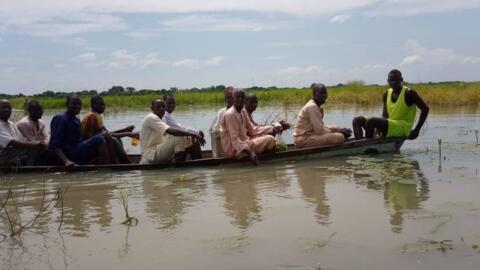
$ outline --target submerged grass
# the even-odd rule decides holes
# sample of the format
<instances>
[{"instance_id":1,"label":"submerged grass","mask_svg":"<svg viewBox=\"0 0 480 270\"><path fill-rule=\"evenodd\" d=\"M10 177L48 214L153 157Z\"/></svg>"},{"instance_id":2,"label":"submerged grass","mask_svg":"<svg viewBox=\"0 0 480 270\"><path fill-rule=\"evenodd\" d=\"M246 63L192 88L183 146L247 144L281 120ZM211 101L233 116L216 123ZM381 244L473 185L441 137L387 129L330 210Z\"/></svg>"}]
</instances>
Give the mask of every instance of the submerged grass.
<instances>
[{"instance_id":1,"label":"submerged grass","mask_svg":"<svg viewBox=\"0 0 480 270\"><path fill-rule=\"evenodd\" d=\"M451 82L447 83L409 84L406 85L417 91L427 104L432 105L473 105L475 106L480 104L480 82ZM382 104L382 96L387 86L383 85L372 85L353 84L329 87L329 103L335 103L356 104L368 106L378 106ZM250 92L254 92L262 103L283 104L303 104L311 98L311 90L308 88L286 88L262 89L245 89ZM223 92L215 91L179 91L175 93L177 103L185 105L194 104L198 105L219 104L223 104ZM132 94L134 95L112 96L105 96L104 98L107 105L111 108L148 108L152 99L161 96L154 94L148 94L140 95ZM64 108L65 104L65 98L49 98L41 97L35 99L39 100L45 109L51 109ZM24 98L16 98L11 100L14 108L23 109ZM88 106L90 96L82 96L84 106Z\"/></svg>"}]
</instances>

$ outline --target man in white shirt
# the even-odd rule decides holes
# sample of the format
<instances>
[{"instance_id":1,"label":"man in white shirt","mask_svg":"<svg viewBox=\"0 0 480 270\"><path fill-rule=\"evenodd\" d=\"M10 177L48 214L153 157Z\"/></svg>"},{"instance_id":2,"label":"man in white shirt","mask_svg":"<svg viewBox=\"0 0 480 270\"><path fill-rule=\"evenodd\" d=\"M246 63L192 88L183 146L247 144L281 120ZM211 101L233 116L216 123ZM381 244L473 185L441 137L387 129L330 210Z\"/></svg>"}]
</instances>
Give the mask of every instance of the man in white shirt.
<instances>
[{"instance_id":1,"label":"man in white shirt","mask_svg":"<svg viewBox=\"0 0 480 270\"><path fill-rule=\"evenodd\" d=\"M171 93L163 96L163 100L165 104L165 114L163 119L167 125L173 128L194 134L198 135L202 138L203 144L200 140L195 140L194 137L186 137L185 140L191 140L191 146L184 150L185 156L183 159L185 160L187 154L190 154L191 160L198 159L202 158L201 148L205 143L204 137L204 133L188 127L185 127L178 122L173 118L172 114L176 106L176 102L174 97Z\"/></svg>"},{"instance_id":2,"label":"man in white shirt","mask_svg":"<svg viewBox=\"0 0 480 270\"><path fill-rule=\"evenodd\" d=\"M35 161L34 159L28 157L36 157L39 151L45 150L47 146L45 142L28 142L13 122L9 120L12 112L12 107L10 101L3 99L5 100L0 100L0 166L19 166L28 161L27 165L34 165Z\"/></svg>"},{"instance_id":3,"label":"man in white shirt","mask_svg":"<svg viewBox=\"0 0 480 270\"><path fill-rule=\"evenodd\" d=\"M185 139L186 136L194 137L199 143L204 144L205 142L204 138L197 133L171 127L162 120L165 114L165 103L160 99L156 99L152 101L151 108L152 112L147 115L143 121L140 134L140 144L142 151L141 164L156 163L170 161L174 156L176 161L183 161L185 156L185 149L191 146L191 141Z\"/></svg>"},{"instance_id":4,"label":"man in white shirt","mask_svg":"<svg viewBox=\"0 0 480 270\"><path fill-rule=\"evenodd\" d=\"M228 87L224 89L224 100L226 104L226 107L224 107L218 111L216 116L213 121L209 131L211 137L212 151L212 156L215 158L220 158L225 156L221 143L221 132L220 130L221 126L220 124L224 114L225 114L226 110L233 106L233 93L234 87Z\"/></svg>"}]
</instances>

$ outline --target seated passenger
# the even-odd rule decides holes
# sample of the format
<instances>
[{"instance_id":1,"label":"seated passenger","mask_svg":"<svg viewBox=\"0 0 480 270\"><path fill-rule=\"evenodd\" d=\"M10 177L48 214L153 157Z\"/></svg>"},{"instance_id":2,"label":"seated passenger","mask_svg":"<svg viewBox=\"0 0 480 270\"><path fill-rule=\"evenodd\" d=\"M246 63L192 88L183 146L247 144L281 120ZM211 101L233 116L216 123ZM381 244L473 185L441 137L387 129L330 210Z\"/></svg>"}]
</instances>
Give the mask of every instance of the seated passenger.
<instances>
[{"instance_id":1,"label":"seated passenger","mask_svg":"<svg viewBox=\"0 0 480 270\"><path fill-rule=\"evenodd\" d=\"M293 135L293 137L296 148L305 148L316 147L326 145L335 145L343 143L351 134L350 129L335 127L330 127L324 124L323 120L324 116L324 109L320 107L325 103L327 96L327 88L322 84L312 84L312 89L313 99L308 102L300 111L297 117L295 129Z\"/></svg>"},{"instance_id":2,"label":"seated passenger","mask_svg":"<svg viewBox=\"0 0 480 270\"><path fill-rule=\"evenodd\" d=\"M174 96L171 94L166 94L163 98L165 105L165 110L164 121L169 127L184 131L185 132L194 134L198 135L203 139L201 141L195 140L195 136L185 137L185 140L191 141L191 146L186 149L183 153L185 154L184 160L189 153L192 160L202 158L201 148L205 143L204 137L204 133L191 128L185 127L178 122L173 118L172 114L176 106L176 102Z\"/></svg>"},{"instance_id":3,"label":"seated passenger","mask_svg":"<svg viewBox=\"0 0 480 270\"><path fill-rule=\"evenodd\" d=\"M112 156L116 159L118 159L118 163L131 163L120 139L123 137L139 138L138 133L132 132L135 126L131 125L125 128L111 132L110 132L105 128L101 114L103 114L105 110L105 103L102 96L97 95L92 97L90 102L92 111L86 114L83 118L81 122L81 128L84 138L88 139L94 135L99 134L105 131L109 136L105 137L110 151Z\"/></svg>"},{"instance_id":4,"label":"seated passenger","mask_svg":"<svg viewBox=\"0 0 480 270\"><path fill-rule=\"evenodd\" d=\"M253 115L253 113L256 109L258 105L258 100L257 96L253 93L247 93L246 96L244 110L245 112L248 116L251 122L254 126L263 126L259 124L257 124L253 119L252 113ZM291 125L282 119L281 121L275 123L272 125L281 125L283 129L284 130L285 130L289 129Z\"/></svg>"},{"instance_id":5,"label":"seated passenger","mask_svg":"<svg viewBox=\"0 0 480 270\"><path fill-rule=\"evenodd\" d=\"M273 151L276 146L276 139L272 136L284 130L279 126L267 126L254 128L251 122L246 114L241 112L244 106L245 94L244 90L236 90L233 95L233 106L226 111L222 120L221 121L221 141L225 156L239 159L247 156L256 164L258 163L258 159L257 155L266 151Z\"/></svg>"},{"instance_id":6,"label":"seated passenger","mask_svg":"<svg viewBox=\"0 0 480 270\"><path fill-rule=\"evenodd\" d=\"M13 122L9 120L12 112L12 107L10 101L3 99L5 100L0 100L0 166L6 166L35 165L36 159L39 155L39 153L44 151L48 145L43 141L28 141Z\"/></svg>"},{"instance_id":7,"label":"seated passenger","mask_svg":"<svg viewBox=\"0 0 480 270\"><path fill-rule=\"evenodd\" d=\"M88 139L84 138L81 131L81 124L79 118L76 116L80 113L82 106L82 102L79 96L75 95L68 95L66 102L67 109L66 112L58 114L52 119L51 126L51 135L49 145L49 149L55 153L66 166L85 165L90 163L97 159L99 164L110 164L111 160L105 140L106 133L97 134Z\"/></svg>"},{"instance_id":8,"label":"seated passenger","mask_svg":"<svg viewBox=\"0 0 480 270\"><path fill-rule=\"evenodd\" d=\"M221 142L220 123L227 109L229 109L233 104L233 93L234 87L227 87L224 91L224 99L226 106L219 110L216 116L213 121L211 126L209 130L211 138L212 150L212 156L215 158L220 158L225 156L222 147Z\"/></svg>"},{"instance_id":9,"label":"seated passenger","mask_svg":"<svg viewBox=\"0 0 480 270\"><path fill-rule=\"evenodd\" d=\"M165 103L160 99L156 99L152 101L151 107L152 113L150 113L143 119L140 135L140 144L142 152L140 164L157 163L171 160L174 156L176 161L183 161L185 156L186 149L191 146L191 140L185 140L185 136L193 136L199 143L204 144L205 142L204 138L197 133L180 129L169 127L162 119L165 113Z\"/></svg>"},{"instance_id":10,"label":"seated passenger","mask_svg":"<svg viewBox=\"0 0 480 270\"><path fill-rule=\"evenodd\" d=\"M363 116L353 118L353 126L355 139L359 139L363 138L363 129L365 129L365 138L372 138L376 131L383 137L406 137L412 140L417 138L420 130L428 116L429 108L417 93L417 92L402 85L403 79L401 72L398 70L391 70L388 75L388 83L390 87L383 95L383 101L384 103L382 117L372 117L367 119ZM412 131L415 120L417 106L422 111L418 123Z\"/></svg>"},{"instance_id":11,"label":"seated passenger","mask_svg":"<svg viewBox=\"0 0 480 270\"><path fill-rule=\"evenodd\" d=\"M30 142L43 142L45 145L48 144L49 138L48 134L46 130L46 124L40 119L43 115L43 109L39 102L34 100L32 100L27 102L26 108L28 115L19 120L16 125L26 140Z\"/></svg>"}]
</instances>

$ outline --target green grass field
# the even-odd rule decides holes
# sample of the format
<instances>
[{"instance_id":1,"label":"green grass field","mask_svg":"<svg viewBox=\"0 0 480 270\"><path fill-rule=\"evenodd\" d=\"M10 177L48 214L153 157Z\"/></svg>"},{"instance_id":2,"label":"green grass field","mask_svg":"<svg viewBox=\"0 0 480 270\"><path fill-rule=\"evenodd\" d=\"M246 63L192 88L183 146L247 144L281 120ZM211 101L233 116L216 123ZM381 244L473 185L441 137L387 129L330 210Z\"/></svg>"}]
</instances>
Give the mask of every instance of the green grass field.
<instances>
[{"instance_id":1,"label":"green grass field","mask_svg":"<svg viewBox=\"0 0 480 270\"><path fill-rule=\"evenodd\" d=\"M480 82L457 82L453 83L413 84L406 84L411 88L417 91L422 98L430 105L440 105L444 106L453 105L473 105L475 106L480 104ZM382 95L387 86L377 86L369 85L353 84L343 86L329 87L328 96L328 103L334 103L355 104L367 106L378 106L382 104ZM279 104L303 104L311 98L311 90L307 88L302 89L292 88L279 88L277 89L259 89L249 92L254 92L262 103ZM213 91L179 91L174 94L178 104L215 105L223 103L223 92ZM152 99L160 96L154 94L142 95L137 95L114 96L105 96L104 98L106 103L109 108L148 108ZM37 98L41 103L45 109L56 109L65 107L65 98ZM15 109L23 109L24 98L16 98L11 100ZM82 97L85 106L89 105L89 96Z\"/></svg>"}]
</instances>

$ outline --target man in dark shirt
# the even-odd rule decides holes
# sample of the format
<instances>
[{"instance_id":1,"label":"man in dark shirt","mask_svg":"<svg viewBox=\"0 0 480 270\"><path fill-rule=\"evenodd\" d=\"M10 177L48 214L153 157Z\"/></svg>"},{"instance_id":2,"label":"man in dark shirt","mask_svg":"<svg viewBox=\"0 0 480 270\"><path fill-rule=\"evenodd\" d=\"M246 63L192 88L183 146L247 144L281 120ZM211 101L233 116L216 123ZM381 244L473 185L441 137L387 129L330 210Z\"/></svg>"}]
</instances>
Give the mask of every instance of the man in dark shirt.
<instances>
[{"instance_id":1,"label":"man in dark shirt","mask_svg":"<svg viewBox=\"0 0 480 270\"><path fill-rule=\"evenodd\" d=\"M67 97L67 111L57 115L52 119L51 126L51 135L49 145L49 150L54 151L61 160L62 160L65 166L70 166L78 164L83 165L91 163L94 159L98 158L98 163L103 164L109 164L111 160L106 143L105 137L108 133L97 134L86 140L84 138L81 131L79 118L76 116L80 113L82 106L82 102L79 96L75 95L71 95Z\"/></svg>"}]
</instances>

